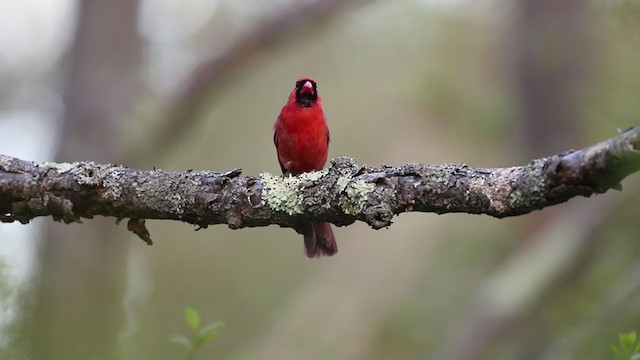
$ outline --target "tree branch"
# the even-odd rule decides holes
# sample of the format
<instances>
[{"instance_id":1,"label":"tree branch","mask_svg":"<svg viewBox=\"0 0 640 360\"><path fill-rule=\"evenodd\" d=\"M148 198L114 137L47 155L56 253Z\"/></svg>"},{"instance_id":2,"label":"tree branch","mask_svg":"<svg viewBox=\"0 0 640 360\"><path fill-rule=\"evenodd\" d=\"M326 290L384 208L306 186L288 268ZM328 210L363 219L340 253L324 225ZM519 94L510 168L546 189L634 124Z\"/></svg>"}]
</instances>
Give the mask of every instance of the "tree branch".
<instances>
[{"instance_id":1,"label":"tree branch","mask_svg":"<svg viewBox=\"0 0 640 360\"><path fill-rule=\"evenodd\" d=\"M376 229L391 225L393 216L408 211L444 213L461 212L502 217L519 215L566 201L572 197L602 193L611 188L620 189L619 181L640 169L640 126L636 126L608 140L587 148L535 160L526 165L506 168L472 168L463 164L426 165L410 163L401 167L384 166L376 168L358 166L353 159L344 157L333 159L328 170L284 178L266 173L256 177L240 176L240 169L222 173L207 171L167 172L159 170L137 170L118 165L106 165L89 162L64 163L32 162L0 155L0 220L4 222L18 221L25 223L38 216L52 216L56 221L75 222L98 215L132 219L128 227L138 234L145 234L143 219L172 219L194 224L202 228L215 224L226 224L233 229L275 224L305 232L310 221L328 221L338 225L348 225L360 219Z\"/></svg>"}]
</instances>

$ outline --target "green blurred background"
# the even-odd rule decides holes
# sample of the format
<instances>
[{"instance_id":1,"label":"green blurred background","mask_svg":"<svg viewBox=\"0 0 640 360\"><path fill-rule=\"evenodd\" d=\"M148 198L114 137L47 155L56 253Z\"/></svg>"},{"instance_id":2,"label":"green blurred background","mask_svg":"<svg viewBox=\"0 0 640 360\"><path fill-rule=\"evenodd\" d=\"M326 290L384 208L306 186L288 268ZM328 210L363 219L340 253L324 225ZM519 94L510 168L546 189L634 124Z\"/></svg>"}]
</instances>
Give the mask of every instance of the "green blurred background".
<instances>
[{"instance_id":1,"label":"green blurred background","mask_svg":"<svg viewBox=\"0 0 640 360\"><path fill-rule=\"evenodd\" d=\"M316 77L332 133L330 157L353 156L360 164L461 163L479 167L500 167L528 163L531 159L590 145L640 121L640 0L494 0L304 1L210 0L16 1L0 0L0 152L28 159L89 160L168 170L242 168L245 175L279 171L272 139L272 125L299 75ZM88 359L95 354L109 360L121 352L123 359L185 359L184 350L167 340L170 334L188 332L182 313L187 305L197 309L204 320L225 320L220 336L197 352L198 359L608 359L619 332L640 330L640 267L639 176L633 175L623 182L623 191L581 199L521 217L499 220L484 216L410 213L399 216L391 228L375 231L360 223L334 230L341 250L337 256L312 261L304 258L300 234L276 227L231 230L221 225L198 231L187 223L147 221L155 246L149 247L111 219L86 219L83 224L62 225L45 218L28 225L0 224L0 359Z\"/></svg>"}]
</instances>

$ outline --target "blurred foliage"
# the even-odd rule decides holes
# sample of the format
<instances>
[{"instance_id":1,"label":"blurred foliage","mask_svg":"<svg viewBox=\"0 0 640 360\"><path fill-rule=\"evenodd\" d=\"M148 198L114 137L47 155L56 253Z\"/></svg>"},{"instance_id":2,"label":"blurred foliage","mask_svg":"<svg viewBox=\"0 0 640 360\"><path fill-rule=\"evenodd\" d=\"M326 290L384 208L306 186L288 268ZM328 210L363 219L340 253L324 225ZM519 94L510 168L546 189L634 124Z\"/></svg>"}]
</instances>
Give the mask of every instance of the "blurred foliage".
<instances>
[{"instance_id":1,"label":"blurred foliage","mask_svg":"<svg viewBox=\"0 0 640 360\"><path fill-rule=\"evenodd\" d=\"M623 334L618 334L619 342L617 346L612 346L611 348L612 352L616 354L619 359L626 360L640 360L640 341L638 341L636 331Z\"/></svg>"},{"instance_id":2,"label":"blurred foliage","mask_svg":"<svg viewBox=\"0 0 640 360\"><path fill-rule=\"evenodd\" d=\"M199 313L194 309L188 306L185 310L185 319L191 331L191 335L174 334L168 339L172 342L186 348L187 354L186 359L189 360L194 359L197 352L201 347L215 339L219 334L218 329L224 326L224 322L218 321L202 325L200 319Z\"/></svg>"}]
</instances>

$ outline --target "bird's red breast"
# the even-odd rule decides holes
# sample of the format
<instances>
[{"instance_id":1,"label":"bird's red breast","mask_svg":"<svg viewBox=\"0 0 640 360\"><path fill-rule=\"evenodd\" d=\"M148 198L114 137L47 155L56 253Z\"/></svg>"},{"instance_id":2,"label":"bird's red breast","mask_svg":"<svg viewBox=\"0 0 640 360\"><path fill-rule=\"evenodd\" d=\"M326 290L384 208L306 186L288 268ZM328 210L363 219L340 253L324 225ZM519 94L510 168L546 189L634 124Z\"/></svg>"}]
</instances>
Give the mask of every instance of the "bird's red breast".
<instances>
[{"instance_id":1,"label":"bird's red breast","mask_svg":"<svg viewBox=\"0 0 640 360\"><path fill-rule=\"evenodd\" d=\"M318 94L316 82L309 78L301 78L296 82L296 86L291 93L287 102L283 108L274 125L274 140L277 150L279 162L284 173L293 175L323 169L327 159L330 136L322 107L321 98Z\"/></svg>"}]
</instances>

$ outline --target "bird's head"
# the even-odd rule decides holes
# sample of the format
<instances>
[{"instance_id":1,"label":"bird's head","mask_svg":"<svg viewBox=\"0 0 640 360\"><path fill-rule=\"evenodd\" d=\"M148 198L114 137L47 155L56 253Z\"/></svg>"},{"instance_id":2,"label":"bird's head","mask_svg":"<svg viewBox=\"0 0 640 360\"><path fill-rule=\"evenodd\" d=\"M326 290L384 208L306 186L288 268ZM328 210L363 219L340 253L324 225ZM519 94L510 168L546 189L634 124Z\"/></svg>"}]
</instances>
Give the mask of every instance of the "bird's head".
<instances>
[{"instance_id":1,"label":"bird's head","mask_svg":"<svg viewBox=\"0 0 640 360\"><path fill-rule=\"evenodd\" d=\"M296 80L295 91L295 102L305 107L310 107L316 103L318 98L317 87L317 83L311 78L304 77Z\"/></svg>"}]
</instances>

